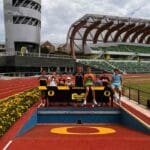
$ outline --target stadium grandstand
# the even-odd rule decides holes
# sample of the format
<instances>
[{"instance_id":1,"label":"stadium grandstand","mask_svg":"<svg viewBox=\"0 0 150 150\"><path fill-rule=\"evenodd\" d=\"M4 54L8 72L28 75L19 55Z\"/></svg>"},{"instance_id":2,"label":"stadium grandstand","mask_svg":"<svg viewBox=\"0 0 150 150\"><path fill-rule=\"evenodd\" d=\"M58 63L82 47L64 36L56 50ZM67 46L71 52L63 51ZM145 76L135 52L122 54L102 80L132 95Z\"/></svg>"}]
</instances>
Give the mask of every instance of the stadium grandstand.
<instances>
[{"instance_id":1,"label":"stadium grandstand","mask_svg":"<svg viewBox=\"0 0 150 150\"><path fill-rule=\"evenodd\" d=\"M82 17L72 24L69 30L67 35L67 39L66 43L59 46L57 51L50 41L45 42L45 44L41 45L41 51L32 52L24 53L20 50L16 49L13 54L7 53L7 42L6 45L6 50L5 54L1 52L0 67L0 73L6 73L10 72L13 74L17 74L14 72L18 72L27 74L29 74L25 72L33 72L31 74L36 74L42 69L40 68L45 68L49 72L53 71L74 73L75 69L78 64L85 66L91 66L94 71L98 73L104 70L111 73L114 68L118 68L122 73L150 73L149 65L150 63L150 21L145 19L133 18L122 17L91 14L87 14ZM24 28L24 25L21 26Z\"/></svg>"},{"instance_id":2,"label":"stadium grandstand","mask_svg":"<svg viewBox=\"0 0 150 150\"><path fill-rule=\"evenodd\" d=\"M150 71L148 66L150 63L150 21L145 19L136 18L132 18L113 16L87 14L82 17L72 24L69 30L67 37L67 44L69 49L72 56L77 59L77 62L84 65L88 65L92 67L100 70L104 70L108 72L112 72L113 68L119 68L122 72L127 73L149 73ZM85 56L81 58L81 55Z\"/></svg>"}]
</instances>

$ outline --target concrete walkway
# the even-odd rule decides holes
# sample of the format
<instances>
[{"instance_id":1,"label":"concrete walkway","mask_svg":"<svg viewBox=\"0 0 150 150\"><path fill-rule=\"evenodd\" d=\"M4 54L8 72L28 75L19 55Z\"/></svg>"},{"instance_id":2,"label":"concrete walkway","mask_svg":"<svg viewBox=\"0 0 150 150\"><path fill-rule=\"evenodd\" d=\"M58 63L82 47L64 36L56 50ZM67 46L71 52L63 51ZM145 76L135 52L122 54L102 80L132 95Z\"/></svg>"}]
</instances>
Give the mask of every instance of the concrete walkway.
<instances>
[{"instance_id":1,"label":"concrete walkway","mask_svg":"<svg viewBox=\"0 0 150 150\"><path fill-rule=\"evenodd\" d=\"M137 103L138 102L132 101L134 100L129 100L128 98L123 96L121 100L123 102L129 106L133 108L143 114L150 119L150 109L147 108L147 107Z\"/></svg>"}]
</instances>

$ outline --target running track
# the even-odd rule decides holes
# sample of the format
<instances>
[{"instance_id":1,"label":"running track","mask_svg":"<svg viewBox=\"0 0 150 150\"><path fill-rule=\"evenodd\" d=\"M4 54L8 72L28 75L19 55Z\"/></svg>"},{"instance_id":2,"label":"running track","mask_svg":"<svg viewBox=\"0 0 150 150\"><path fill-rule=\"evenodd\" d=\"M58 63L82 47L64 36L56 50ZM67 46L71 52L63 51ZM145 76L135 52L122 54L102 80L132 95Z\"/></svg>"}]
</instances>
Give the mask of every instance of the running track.
<instances>
[{"instance_id":1,"label":"running track","mask_svg":"<svg viewBox=\"0 0 150 150\"><path fill-rule=\"evenodd\" d=\"M115 124L109 125L91 125L94 126L99 126L108 127L112 128L116 130L116 133L107 135L92 135L88 136L84 135L59 135L51 133L50 134L50 129L56 127L67 126L65 125L38 125L34 128L22 136L15 139L14 138L15 134L26 121L36 108L37 106L34 107L29 110L27 114L26 114L20 119L18 121L5 135L4 137L0 139L2 143L1 142L0 146L4 147L7 143L9 140L13 140L8 149L12 150L23 149L21 150L28 149L38 149L36 150L41 149L45 150L49 149L58 150L80 150L84 149L89 150L98 150L102 148L104 150L121 150L119 149L126 150L132 149L137 150L149 150L150 146L150 136L124 127L119 125L113 125ZM4 80L0 80L0 98L3 98L34 87L37 87L38 83L37 78L24 78L22 79ZM73 126L77 127L74 132L81 132L89 131L87 128L88 125L85 125L85 129L79 127L79 126L75 125ZM143 116L140 117L143 118Z\"/></svg>"},{"instance_id":2,"label":"running track","mask_svg":"<svg viewBox=\"0 0 150 150\"><path fill-rule=\"evenodd\" d=\"M97 131L89 129L88 126L93 127L108 127L113 129L117 131L114 133L103 135L65 135L50 133L50 129L58 127L68 126L70 125L37 125L22 136L15 139L13 141L10 145L8 149L9 150L28 150L26 149L35 150L42 150L40 149L47 150L51 149L54 150L101 150L99 149L106 150L149 150L150 144L150 136L127 128L120 125L108 124L98 124L94 125L85 125L83 126L73 125L74 128L69 132L82 133L88 133L88 132L92 133Z\"/></svg>"},{"instance_id":3,"label":"running track","mask_svg":"<svg viewBox=\"0 0 150 150\"><path fill-rule=\"evenodd\" d=\"M22 92L26 90L31 89L38 86L38 82L37 78L33 77L29 78L20 78L8 80L0 80L0 99L10 96L11 96L17 93Z\"/></svg>"}]
</instances>

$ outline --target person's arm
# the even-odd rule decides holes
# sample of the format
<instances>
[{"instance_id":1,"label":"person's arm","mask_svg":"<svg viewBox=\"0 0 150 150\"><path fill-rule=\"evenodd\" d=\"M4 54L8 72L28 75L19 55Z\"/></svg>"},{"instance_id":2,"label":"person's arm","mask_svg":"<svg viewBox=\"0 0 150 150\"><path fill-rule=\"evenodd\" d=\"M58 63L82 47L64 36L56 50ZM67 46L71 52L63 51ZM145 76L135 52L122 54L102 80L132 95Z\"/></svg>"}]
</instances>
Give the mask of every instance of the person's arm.
<instances>
[{"instance_id":1,"label":"person's arm","mask_svg":"<svg viewBox=\"0 0 150 150\"><path fill-rule=\"evenodd\" d=\"M96 78L95 74L92 74L92 78L93 82L97 79Z\"/></svg>"},{"instance_id":2,"label":"person's arm","mask_svg":"<svg viewBox=\"0 0 150 150\"><path fill-rule=\"evenodd\" d=\"M87 74L84 74L83 79L83 83L84 85L87 77Z\"/></svg>"}]
</instances>

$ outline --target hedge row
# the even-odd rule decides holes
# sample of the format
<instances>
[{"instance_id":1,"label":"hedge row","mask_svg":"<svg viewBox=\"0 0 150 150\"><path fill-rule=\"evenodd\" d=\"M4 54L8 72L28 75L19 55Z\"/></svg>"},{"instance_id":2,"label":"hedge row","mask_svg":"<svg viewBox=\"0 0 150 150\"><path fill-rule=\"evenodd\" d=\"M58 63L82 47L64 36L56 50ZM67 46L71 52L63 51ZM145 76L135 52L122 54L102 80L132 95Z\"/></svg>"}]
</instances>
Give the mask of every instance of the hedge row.
<instances>
[{"instance_id":1,"label":"hedge row","mask_svg":"<svg viewBox=\"0 0 150 150\"><path fill-rule=\"evenodd\" d=\"M39 100L39 94L40 96L38 89L34 89L27 91L16 95L0 101L0 137L4 135L4 134L16 121L18 119L34 104Z\"/></svg>"}]
</instances>

